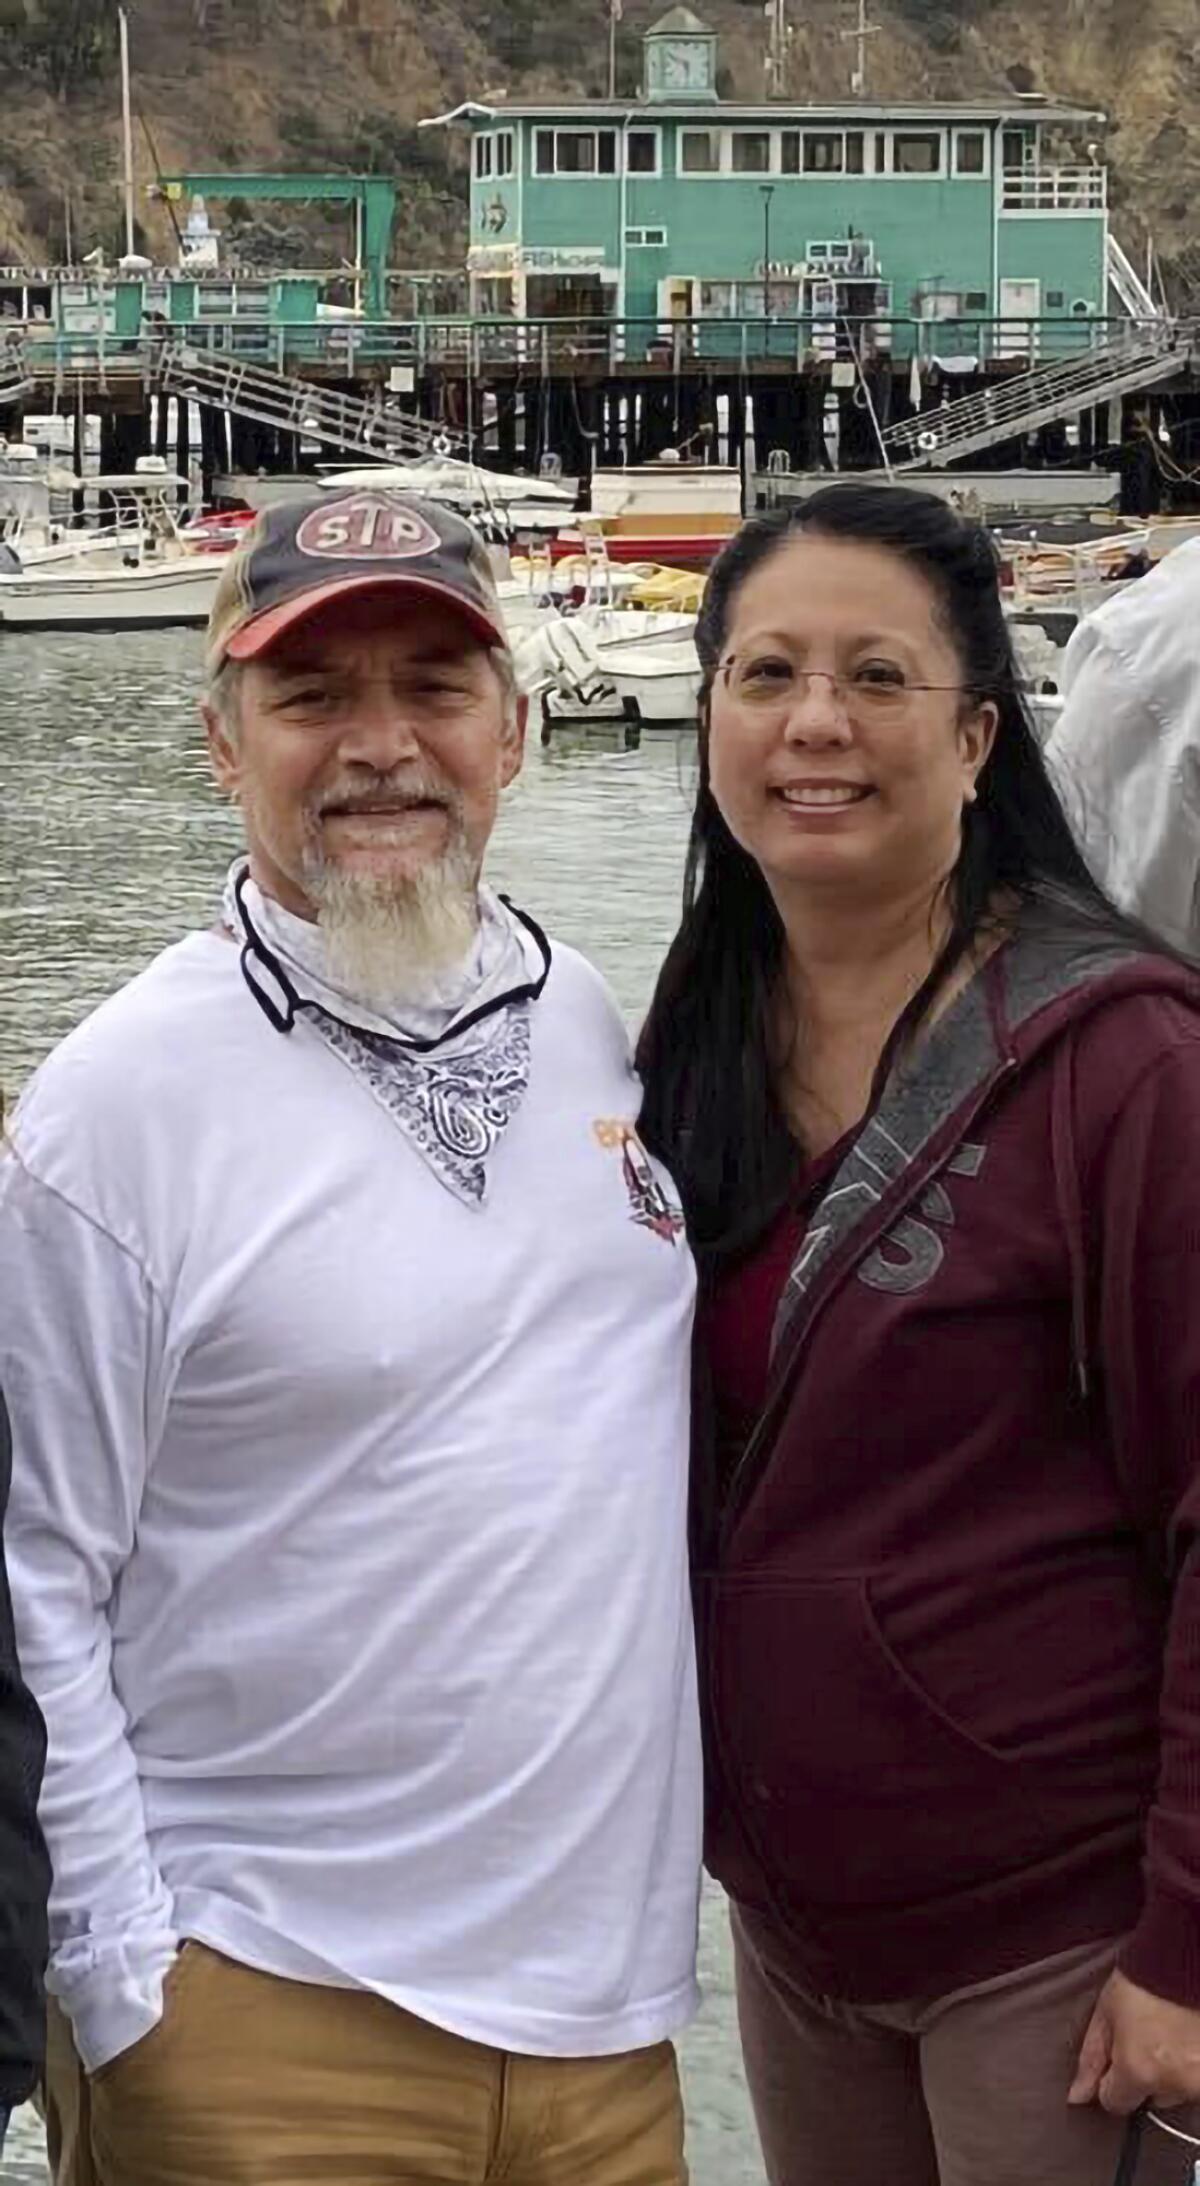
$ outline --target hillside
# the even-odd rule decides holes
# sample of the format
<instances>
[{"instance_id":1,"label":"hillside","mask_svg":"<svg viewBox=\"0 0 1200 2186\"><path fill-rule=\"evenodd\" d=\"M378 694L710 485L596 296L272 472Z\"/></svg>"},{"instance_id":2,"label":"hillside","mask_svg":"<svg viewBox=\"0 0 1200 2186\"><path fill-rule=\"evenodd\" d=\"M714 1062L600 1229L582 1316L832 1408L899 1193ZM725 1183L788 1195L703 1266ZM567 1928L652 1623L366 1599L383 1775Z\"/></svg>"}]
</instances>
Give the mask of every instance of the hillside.
<instances>
[{"instance_id":1,"label":"hillside","mask_svg":"<svg viewBox=\"0 0 1200 2186\"><path fill-rule=\"evenodd\" d=\"M178 167L386 170L404 179L394 255L401 266L455 266L464 252L465 151L455 133L417 133L416 120L474 94L601 93L606 79L607 3L603 0L398 0L130 0L139 186ZM1200 92L1200 0L873 0L868 82L872 95L950 96L1003 87L1044 90L1105 109L1117 228L1129 248L1152 232L1164 262L1185 266L1200 174L1200 138L1190 124ZM0 261L61 259L68 211L77 255L99 244L119 250L119 132L113 9L108 0L0 0L0 88L5 118L0 154ZM846 90L856 0L803 0L791 53L791 92L802 99ZM755 96L762 90L762 0L696 0L701 13L721 31L725 89ZM310 212L299 222L285 213L257 247L337 263L348 245L346 216ZM641 33L666 0L626 0L619 38L621 91L637 87ZM145 204L145 247L158 257L174 255L166 210Z\"/></svg>"}]
</instances>

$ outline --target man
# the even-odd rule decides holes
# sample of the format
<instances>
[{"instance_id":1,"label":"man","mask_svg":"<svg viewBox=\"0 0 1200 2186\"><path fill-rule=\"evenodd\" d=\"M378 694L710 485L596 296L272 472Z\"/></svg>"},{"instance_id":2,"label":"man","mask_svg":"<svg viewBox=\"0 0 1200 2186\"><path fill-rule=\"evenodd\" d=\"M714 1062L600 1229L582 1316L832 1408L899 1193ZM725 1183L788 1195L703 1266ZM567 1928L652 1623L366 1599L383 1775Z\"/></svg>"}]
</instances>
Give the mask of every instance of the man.
<instances>
[{"instance_id":1,"label":"man","mask_svg":"<svg viewBox=\"0 0 1200 2186\"><path fill-rule=\"evenodd\" d=\"M12 2110L30 2096L42 2070L45 2041L43 1978L47 1952L46 1908L50 1866L36 1815L45 1756L45 1730L39 1711L23 1681L17 1659L5 1559L0 1550L0 2155L3 2149ZM11 1441L6 1407L0 1395L0 1515L5 1510L11 1470Z\"/></svg>"},{"instance_id":2,"label":"man","mask_svg":"<svg viewBox=\"0 0 1200 2186\"><path fill-rule=\"evenodd\" d=\"M1200 541L1194 540L1165 557L1152 574L1131 584L1078 624L1066 652L1063 710L1047 746L1047 758L1095 877L1120 904L1182 948L1200 950Z\"/></svg>"},{"instance_id":3,"label":"man","mask_svg":"<svg viewBox=\"0 0 1200 2186\"><path fill-rule=\"evenodd\" d=\"M51 2146L68 2186L328 2185L676 2186L686 2177L672 2036L692 2012L701 1794L685 1534L688 1355L694 1284L674 1192L633 1135L639 1097L621 1024L598 975L479 881L499 797L520 766L524 723L485 552L467 526L433 506L374 490L277 507L259 519L222 580L210 627L207 733L218 781L240 801L249 853L230 877L219 925L170 949L51 1056L16 1115L0 1206L0 1359L20 1448L11 1537L20 1632L52 1738L44 1814L55 1864L50 1983L78 2053L51 2071Z\"/></svg>"}]
</instances>

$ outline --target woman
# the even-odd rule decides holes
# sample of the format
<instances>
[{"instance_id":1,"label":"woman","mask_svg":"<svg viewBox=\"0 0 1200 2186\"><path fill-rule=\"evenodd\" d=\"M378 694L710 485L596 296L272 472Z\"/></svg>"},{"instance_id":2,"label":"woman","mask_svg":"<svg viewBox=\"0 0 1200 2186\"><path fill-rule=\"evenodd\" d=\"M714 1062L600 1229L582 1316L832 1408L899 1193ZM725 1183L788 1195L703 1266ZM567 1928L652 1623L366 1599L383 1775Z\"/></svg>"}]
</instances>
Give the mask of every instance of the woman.
<instances>
[{"instance_id":1,"label":"woman","mask_svg":"<svg viewBox=\"0 0 1200 2186\"><path fill-rule=\"evenodd\" d=\"M1200 1491L1200 980L1113 909L1089 878L1046 776L1022 701L987 537L922 493L848 485L819 491L794 518L750 522L713 569L701 617L701 776L685 912L642 1040L646 1141L676 1169L706 1279L701 1343L714 1427L697 1474L697 1574L710 1747L709 1865L733 1898L740 2014L748 2073L773 2186L1108 2186L1130 2112L1200 2095L1200 1572L1192 1546ZM1148 2129L1138 2180L1184 2180L1189 2150Z\"/></svg>"}]
</instances>

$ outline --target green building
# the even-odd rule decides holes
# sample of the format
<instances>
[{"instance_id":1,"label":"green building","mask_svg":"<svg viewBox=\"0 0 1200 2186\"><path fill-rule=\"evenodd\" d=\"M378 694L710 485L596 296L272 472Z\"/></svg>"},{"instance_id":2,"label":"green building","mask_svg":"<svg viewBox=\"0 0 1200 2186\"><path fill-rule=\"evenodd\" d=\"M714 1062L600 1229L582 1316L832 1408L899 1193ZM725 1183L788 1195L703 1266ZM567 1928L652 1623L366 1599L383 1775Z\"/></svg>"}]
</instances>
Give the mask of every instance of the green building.
<instances>
[{"instance_id":1,"label":"green building","mask_svg":"<svg viewBox=\"0 0 1200 2186\"><path fill-rule=\"evenodd\" d=\"M439 120L471 131L471 304L475 314L529 321L594 318L617 322L614 346L629 364L680 338L697 354L734 355L748 322L771 325L770 354L783 358L794 329L796 357L921 352L981 359L1052 357L1092 344L1111 307L1106 174L1095 139L1103 116L1038 97L1011 94L957 103L885 106L860 96L807 105L776 99L754 105L717 96L718 40L688 8L677 5L645 34L642 91L635 100L545 104L471 102Z\"/></svg>"}]
</instances>

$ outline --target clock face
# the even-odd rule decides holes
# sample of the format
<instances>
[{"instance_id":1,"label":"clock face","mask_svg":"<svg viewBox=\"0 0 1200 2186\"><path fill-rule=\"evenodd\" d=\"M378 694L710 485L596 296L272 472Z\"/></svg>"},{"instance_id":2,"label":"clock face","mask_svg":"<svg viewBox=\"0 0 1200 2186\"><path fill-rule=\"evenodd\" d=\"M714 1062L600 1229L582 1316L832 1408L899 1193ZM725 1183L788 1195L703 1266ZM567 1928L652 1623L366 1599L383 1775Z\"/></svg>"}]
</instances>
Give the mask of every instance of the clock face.
<instances>
[{"instance_id":1,"label":"clock face","mask_svg":"<svg viewBox=\"0 0 1200 2186\"><path fill-rule=\"evenodd\" d=\"M707 50L703 44L682 42L666 45L663 54L663 79L665 87L676 90L707 88Z\"/></svg>"}]
</instances>

